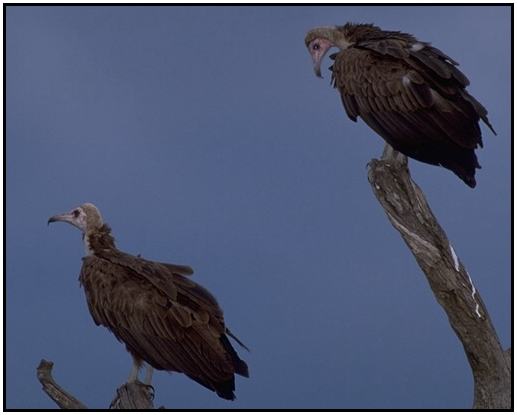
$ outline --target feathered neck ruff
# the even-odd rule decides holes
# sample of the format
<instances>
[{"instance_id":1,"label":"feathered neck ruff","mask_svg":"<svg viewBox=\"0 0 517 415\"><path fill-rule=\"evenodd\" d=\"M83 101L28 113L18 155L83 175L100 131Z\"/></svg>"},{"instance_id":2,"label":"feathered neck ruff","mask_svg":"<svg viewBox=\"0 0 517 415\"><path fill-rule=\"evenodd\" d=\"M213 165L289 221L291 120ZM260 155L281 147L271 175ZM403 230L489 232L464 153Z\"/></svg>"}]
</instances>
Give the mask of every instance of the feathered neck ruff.
<instances>
[{"instance_id":1,"label":"feathered neck ruff","mask_svg":"<svg viewBox=\"0 0 517 415\"><path fill-rule=\"evenodd\" d=\"M103 224L102 226L92 231L85 235L90 251L95 254L103 251L116 249L114 237L111 234L111 227L107 224Z\"/></svg>"}]
</instances>

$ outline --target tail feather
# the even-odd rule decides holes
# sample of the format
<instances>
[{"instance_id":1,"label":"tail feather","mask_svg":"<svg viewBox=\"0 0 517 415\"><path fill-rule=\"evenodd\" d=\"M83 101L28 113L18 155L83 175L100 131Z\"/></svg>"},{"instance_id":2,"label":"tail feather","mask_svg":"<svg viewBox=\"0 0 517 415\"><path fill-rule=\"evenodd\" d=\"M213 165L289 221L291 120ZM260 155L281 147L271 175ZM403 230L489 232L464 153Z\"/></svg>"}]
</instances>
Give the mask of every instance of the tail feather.
<instances>
[{"instance_id":1,"label":"tail feather","mask_svg":"<svg viewBox=\"0 0 517 415\"><path fill-rule=\"evenodd\" d=\"M233 374L230 379L216 383L212 383L198 377L190 375L186 375L190 378L196 382L210 390L215 391L218 396L224 399L229 400L234 400L236 397L234 393L235 389L235 379Z\"/></svg>"},{"instance_id":2,"label":"tail feather","mask_svg":"<svg viewBox=\"0 0 517 415\"><path fill-rule=\"evenodd\" d=\"M229 400L234 400L236 397L234 393L235 387L235 379L233 375L232 378L226 381L218 383L219 384L214 385L215 387L215 391L219 397Z\"/></svg>"},{"instance_id":3,"label":"tail feather","mask_svg":"<svg viewBox=\"0 0 517 415\"><path fill-rule=\"evenodd\" d=\"M231 344L226 335L222 335L220 339L225 349L231 356L235 372L236 373L244 377L249 377L249 371L246 362L241 359L240 358Z\"/></svg>"},{"instance_id":4,"label":"tail feather","mask_svg":"<svg viewBox=\"0 0 517 415\"><path fill-rule=\"evenodd\" d=\"M250 349L243 343L227 328L226 329L226 334L233 339L243 348L247 351L250 352Z\"/></svg>"}]
</instances>

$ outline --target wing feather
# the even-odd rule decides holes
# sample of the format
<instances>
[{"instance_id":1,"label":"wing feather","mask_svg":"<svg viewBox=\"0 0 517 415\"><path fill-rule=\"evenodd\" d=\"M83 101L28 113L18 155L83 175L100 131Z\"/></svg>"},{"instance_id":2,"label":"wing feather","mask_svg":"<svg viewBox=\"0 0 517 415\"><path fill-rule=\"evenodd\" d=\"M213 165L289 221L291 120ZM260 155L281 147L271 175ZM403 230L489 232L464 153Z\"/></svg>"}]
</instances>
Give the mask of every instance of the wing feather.
<instances>
[{"instance_id":1,"label":"wing feather","mask_svg":"<svg viewBox=\"0 0 517 415\"><path fill-rule=\"evenodd\" d=\"M214 297L199 285L172 271L179 269L116 251L107 252L102 257L90 256L84 258L80 276L80 281L85 290L88 306L96 324L107 327L127 348L133 355L148 362L157 369L181 372L227 399L234 399L234 373L241 374L243 361L239 359L234 349L227 341L223 315Z\"/></svg>"},{"instance_id":2,"label":"wing feather","mask_svg":"<svg viewBox=\"0 0 517 415\"><path fill-rule=\"evenodd\" d=\"M478 165L473 149L482 144L479 119L483 120L491 129L485 108L464 90L469 81L455 66L455 62L437 49L426 44L418 50L412 50L405 40L393 39L388 41L371 40L337 53L333 66L333 81L340 92L342 101L348 116L355 121L358 115L373 129L396 149L412 157L430 164L440 164L450 168L471 186L476 182L469 175Z\"/></svg>"}]
</instances>

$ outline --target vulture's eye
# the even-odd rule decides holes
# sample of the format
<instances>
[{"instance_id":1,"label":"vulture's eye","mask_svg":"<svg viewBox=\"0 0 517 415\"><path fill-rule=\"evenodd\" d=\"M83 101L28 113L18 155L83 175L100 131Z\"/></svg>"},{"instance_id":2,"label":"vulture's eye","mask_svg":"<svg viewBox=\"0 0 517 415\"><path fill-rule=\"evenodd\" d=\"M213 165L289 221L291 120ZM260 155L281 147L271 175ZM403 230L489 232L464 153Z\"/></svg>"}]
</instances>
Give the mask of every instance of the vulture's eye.
<instances>
[{"instance_id":1,"label":"vulture's eye","mask_svg":"<svg viewBox=\"0 0 517 415\"><path fill-rule=\"evenodd\" d=\"M312 45L312 49L313 51L317 51L321 48L320 47L319 43L316 43Z\"/></svg>"},{"instance_id":2,"label":"vulture's eye","mask_svg":"<svg viewBox=\"0 0 517 415\"><path fill-rule=\"evenodd\" d=\"M75 209L73 212L73 216L77 218L79 216L80 212L78 209Z\"/></svg>"}]
</instances>

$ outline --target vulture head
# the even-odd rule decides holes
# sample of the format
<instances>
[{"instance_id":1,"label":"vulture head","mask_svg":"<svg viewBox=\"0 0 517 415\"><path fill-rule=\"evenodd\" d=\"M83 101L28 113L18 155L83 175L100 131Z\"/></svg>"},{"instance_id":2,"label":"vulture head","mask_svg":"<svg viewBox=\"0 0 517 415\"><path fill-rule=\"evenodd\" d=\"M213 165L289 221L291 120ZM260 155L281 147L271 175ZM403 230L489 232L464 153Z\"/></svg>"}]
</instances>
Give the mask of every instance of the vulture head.
<instances>
[{"instance_id":1,"label":"vulture head","mask_svg":"<svg viewBox=\"0 0 517 415\"><path fill-rule=\"evenodd\" d=\"M351 46L354 42L347 38L346 34L336 26L331 27L320 27L310 30L305 37L305 44L313 60L315 75L321 78L321 64L324 57L330 48L335 47L343 50Z\"/></svg>"},{"instance_id":2,"label":"vulture head","mask_svg":"<svg viewBox=\"0 0 517 415\"><path fill-rule=\"evenodd\" d=\"M96 206L90 203L84 203L84 204L69 211L71 212L55 215L49 218L48 223L49 224L53 222L66 222L80 229L84 234L88 234L102 227L103 223L102 217Z\"/></svg>"}]
</instances>

